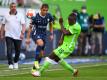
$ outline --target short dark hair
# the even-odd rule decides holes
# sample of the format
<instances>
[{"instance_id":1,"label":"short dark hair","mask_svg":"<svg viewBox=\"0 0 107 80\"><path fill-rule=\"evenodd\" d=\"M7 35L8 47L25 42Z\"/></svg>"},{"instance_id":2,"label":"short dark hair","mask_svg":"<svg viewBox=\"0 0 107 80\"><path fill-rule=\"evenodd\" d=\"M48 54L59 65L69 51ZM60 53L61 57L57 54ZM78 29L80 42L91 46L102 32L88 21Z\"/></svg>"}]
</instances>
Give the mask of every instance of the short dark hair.
<instances>
[{"instance_id":1,"label":"short dark hair","mask_svg":"<svg viewBox=\"0 0 107 80\"><path fill-rule=\"evenodd\" d=\"M48 4L42 4L41 8L49 8Z\"/></svg>"},{"instance_id":2,"label":"short dark hair","mask_svg":"<svg viewBox=\"0 0 107 80\"><path fill-rule=\"evenodd\" d=\"M15 4L16 6L16 3L12 2L11 4L10 2L10 6L14 5Z\"/></svg>"},{"instance_id":3,"label":"short dark hair","mask_svg":"<svg viewBox=\"0 0 107 80\"><path fill-rule=\"evenodd\" d=\"M72 13L68 16L68 20L72 20L72 19L76 21L76 14L74 13Z\"/></svg>"},{"instance_id":4,"label":"short dark hair","mask_svg":"<svg viewBox=\"0 0 107 80\"><path fill-rule=\"evenodd\" d=\"M86 9L88 8L84 5L80 8L82 9Z\"/></svg>"}]
</instances>

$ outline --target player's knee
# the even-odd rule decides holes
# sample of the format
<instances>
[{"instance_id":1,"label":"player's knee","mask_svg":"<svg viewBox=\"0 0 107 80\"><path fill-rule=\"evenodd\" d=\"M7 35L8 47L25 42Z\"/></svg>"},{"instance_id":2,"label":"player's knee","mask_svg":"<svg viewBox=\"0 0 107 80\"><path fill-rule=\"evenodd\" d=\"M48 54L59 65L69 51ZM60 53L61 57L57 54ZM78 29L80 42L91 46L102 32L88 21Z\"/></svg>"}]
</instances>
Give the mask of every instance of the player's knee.
<instances>
[{"instance_id":1,"label":"player's knee","mask_svg":"<svg viewBox=\"0 0 107 80\"><path fill-rule=\"evenodd\" d=\"M39 60L39 54L36 54L35 56L35 60Z\"/></svg>"},{"instance_id":2,"label":"player's knee","mask_svg":"<svg viewBox=\"0 0 107 80\"><path fill-rule=\"evenodd\" d=\"M60 59L55 53L51 53L53 54L50 54L49 58L55 61L55 62L59 62L60 60Z\"/></svg>"},{"instance_id":3,"label":"player's knee","mask_svg":"<svg viewBox=\"0 0 107 80\"><path fill-rule=\"evenodd\" d=\"M50 63L54 62L53 61L51 58L47 57L46 56L45 61L46 61Z\"/></svg>"},{"instance_id":4,"label":"player's knee","mask_svg":"<svg viewBox=\"0 0 107 80\"><path fill-rule=\"evenodd\" d=\"M42 39L38 39L36 42L38 46L43 46L44 44L43 40Z\"/></svg>"},{"instance_id":5,"label":"player's knee","mask_svg":"<svg viewBox=\"0 0 107 80\"><path fill-rule=\"evenodd\" d=\"M39 54L43 49L44 51L44 46L37 46L36 50L36 54L37 52Z\"/></svg>"}]
</instances>

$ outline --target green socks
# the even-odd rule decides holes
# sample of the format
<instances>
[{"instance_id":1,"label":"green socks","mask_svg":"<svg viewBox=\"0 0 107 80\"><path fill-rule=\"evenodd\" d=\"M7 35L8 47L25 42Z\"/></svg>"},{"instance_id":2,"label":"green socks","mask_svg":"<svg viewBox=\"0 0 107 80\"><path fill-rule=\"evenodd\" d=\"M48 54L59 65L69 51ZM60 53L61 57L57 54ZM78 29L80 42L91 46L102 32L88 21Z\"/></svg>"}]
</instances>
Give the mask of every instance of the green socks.
<instances>
[{"instance_id":1,"label":"green socks","mask_svg":"<svg viewBox=\"0 0 107 80\"><path fill-rule=\"evenodd\" d=\"M72 72L73 74L74 72L74 68L71 66L66 62L65 62L62 58L59 62L61 66L62 66L66 69ZM51 63L51 59L49 59L48 56L44 63L40 68L40 70L39 68L40 73L44 72L44 70L46 70L49 66Z\"/></svg>"},{"instance_id":2,"label":"green socks","mask_svg":"<svg viewBox=\"0 0 107 80\"><path fill-rule=\"evenodd\" d=\"M73 74L74 72L74 68L71 66L66 62L65 62L62 58L59 62L61 66L62 66L66 69L72 72Z\"/></svg>"},{"instance_id":3,"label":"green socks","mask_svg":"<svg viewBox=\"0 0 107 80\"><path fill-rule=\"evenodd\" d=\"M45 71L51 63L51 60L47 57L45 61L42 66L41 66L39 70L41 74L43 71L44 73L44 69Z\"/></svg>"}]
</instances>

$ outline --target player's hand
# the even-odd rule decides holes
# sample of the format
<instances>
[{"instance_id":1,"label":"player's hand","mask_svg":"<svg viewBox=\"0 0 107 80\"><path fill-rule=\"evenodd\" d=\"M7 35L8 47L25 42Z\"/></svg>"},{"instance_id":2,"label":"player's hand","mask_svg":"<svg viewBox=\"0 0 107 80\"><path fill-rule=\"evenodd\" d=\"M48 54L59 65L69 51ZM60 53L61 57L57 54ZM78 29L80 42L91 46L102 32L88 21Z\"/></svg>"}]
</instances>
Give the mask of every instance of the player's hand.
<instances>
[{"instance_id":1,"label":"player's hand","mask_svg":"<svg viewBox=\"0 0 107 80\"><path fill-rule=\"evenodd\" d=\"M53 35L51 35L49 36L50 40L53 40Z\"/></svg>"},{"instance_id":2,"label":"player's hand","mask_svg":"<svg viewBox=\"0 0 107 80\"><path fill-rule=\"evenodd\" d=\"M61 18L63 17L59 18L59 23L62 24L63 22L63 18Z\"/></svg>"},{"instance_id":3,"label":"player's hand","mask_svg":"<svg viewBox=\"0 0 107 80\"><path fill-rule=\"evenodd\" d=\"M26 44L29 45L31 41L30 37L29 39L26 39Z\"/></svg>"},{"instance_id":4,"label":"player's hand","mask_svg":"<svg viewBox=\"0 0 107 80\"><path fill-rule=\"evenodd\" d=\"M21 32L20 39L23 39L24 37L24 33L23 35Z\"/></svg>"}]
</instances>

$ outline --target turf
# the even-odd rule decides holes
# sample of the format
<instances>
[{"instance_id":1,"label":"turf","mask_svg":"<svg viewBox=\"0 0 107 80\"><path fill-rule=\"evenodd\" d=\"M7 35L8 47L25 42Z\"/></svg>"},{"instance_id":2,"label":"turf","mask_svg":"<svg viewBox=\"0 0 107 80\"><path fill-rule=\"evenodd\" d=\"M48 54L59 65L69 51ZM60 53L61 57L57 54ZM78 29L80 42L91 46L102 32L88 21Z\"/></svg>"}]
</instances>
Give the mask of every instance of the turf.
<instances>
[{"instance_id":1,"label":"turf","mask_svg":"<svg viewBox=\"0 0 107 80\"><path fill-rule=\"evenodd\" d=\"M107 63L89 63L85 64L76 64L72 66L75 67L79 69L79 76L75 78L74 78L70 72L66 70L64 70L61 66L57 65L50 66L48 70L49 71L44 72L41 77L33 77L30 72L31 68L31 65L21 65L19 70L8 70L6 65L0 65L0 80L107 80L107 68L106 70L107 66Z\"/></svg>"}]
</instances>

